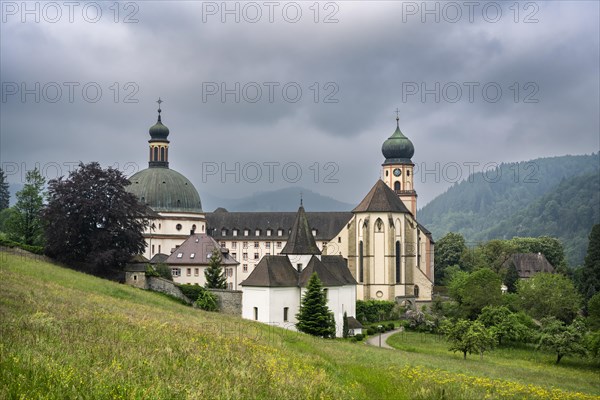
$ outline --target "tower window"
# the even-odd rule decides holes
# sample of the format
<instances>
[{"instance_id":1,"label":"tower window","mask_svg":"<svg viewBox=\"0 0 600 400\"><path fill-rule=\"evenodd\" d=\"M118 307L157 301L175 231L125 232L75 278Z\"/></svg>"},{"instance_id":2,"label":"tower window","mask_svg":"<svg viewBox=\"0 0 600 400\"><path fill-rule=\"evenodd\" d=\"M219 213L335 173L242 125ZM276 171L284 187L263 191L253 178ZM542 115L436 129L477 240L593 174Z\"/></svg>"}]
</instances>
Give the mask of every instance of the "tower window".
<instances>
[{"instance_id":1,"label":"tower window","mask_svg":"<svg viewBox=\"0 0 600 400\"><path fill-rule=\"evenodd\" d=\"M284 322L288 322L288 315L289 307L284 307L283 312L283 320Z\"/></svg>"},{"instance_id":2,"label":"tower window","mask_svg":"<svg viewBox=\"0 0 600 400\"><path fill-rule=\"evenodd\" d=\"M158 159L158 148L156 147L154 147L154 152L153 161L157 161Z\"/></svg>"},{"instance_id":3,"label":"tower window","mask_svg":"<svg viewBox=\"0 0 600 400\"><path fill-rule=\"evenodd\" d=\"M181 224L177 224L176 227L176 228L179 232L182 228L182 225Z\"/></svg>"},{"instance_id":4,"label":"tower window","mask_svg":"<svg viewBox=\"0 0 600 400\"><path fill-rule=\"evenodd\" d=\"M160 161L165 161L165 148L163 147L161 147L160 152L161 156Z\"/></svg>"},{"instance_id":5,"label":"tower window","mask_svg":"<svg viewBox=\"0 0 600 400\"><path fill-rule=\"evenodd\" d=\"M394 182L394 190L398 191L401 190L401 185L399 181L395 181L397 182Z\"/></svg>"},{"instance_id":6,"label":"tower window","mask_svg":"<svg viewBox=\"0 0 600 400\"><path fill-rule=\"evenodd\" d=\"M406 172L407 177L408 176L410 176L410 172L408 169Z\"/></svg>"}]
</instances>

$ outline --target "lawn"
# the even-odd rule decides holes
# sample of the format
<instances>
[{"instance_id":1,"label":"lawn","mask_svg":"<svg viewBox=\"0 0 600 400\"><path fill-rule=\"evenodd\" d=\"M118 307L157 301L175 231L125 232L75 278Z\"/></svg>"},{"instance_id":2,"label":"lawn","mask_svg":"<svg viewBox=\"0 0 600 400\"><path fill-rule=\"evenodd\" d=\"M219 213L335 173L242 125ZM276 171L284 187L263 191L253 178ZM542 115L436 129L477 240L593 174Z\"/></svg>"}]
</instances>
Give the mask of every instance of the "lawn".
<instances>
[{"instance_id":1,"label":"lawn","mask_svg":"<svg viewBox=\"0 0 600 400\"><path fill-rule=\"evenodd\" d=\"M297 399L301 398L470 399L544 398L577 399L599 398L598 371L585 364L570 363L557 367L543 358L532 361L517 355L513 367L509 355L463 361L449 352L429 353L416 346L409 351L394 351L369 347L363 343L323 340L238 318L192 309L161 295L103 280L35 259L0 252L0 399L157 399L246 398ZM520 375L524 370L539 377L526 378Z\"/></svg>"}]
</instances>

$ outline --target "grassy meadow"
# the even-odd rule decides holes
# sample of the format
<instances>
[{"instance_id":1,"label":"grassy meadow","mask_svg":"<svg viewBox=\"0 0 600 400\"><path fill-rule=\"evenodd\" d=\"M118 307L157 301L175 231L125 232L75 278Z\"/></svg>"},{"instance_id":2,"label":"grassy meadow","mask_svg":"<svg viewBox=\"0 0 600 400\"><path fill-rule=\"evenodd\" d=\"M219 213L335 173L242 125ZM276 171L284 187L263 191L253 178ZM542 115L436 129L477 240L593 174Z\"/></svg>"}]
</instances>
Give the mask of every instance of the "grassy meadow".
<instances>
[{"instance_id":1,"label":"grassy meadow","mask_svg":"<svg viewBox=\"0 0 600 400\"><path fill-rule=\"evenodd\" d=\"M328 341L233 317L192 309L161 295L103 280L20 255L0 253L0 399L154 399L247 398L296 399L310 398L361 399L371 398L392 399L600 399L600 370L579 360L564 359L564 365L554 366L552 354L536 353L528 349L498 350L480 359L472 355L465 363L460 355L447 352L445 343L434 336L403 334L391 338L389 343L402 349L396 352L342 340Z\"/></svg>"}]
</instances>

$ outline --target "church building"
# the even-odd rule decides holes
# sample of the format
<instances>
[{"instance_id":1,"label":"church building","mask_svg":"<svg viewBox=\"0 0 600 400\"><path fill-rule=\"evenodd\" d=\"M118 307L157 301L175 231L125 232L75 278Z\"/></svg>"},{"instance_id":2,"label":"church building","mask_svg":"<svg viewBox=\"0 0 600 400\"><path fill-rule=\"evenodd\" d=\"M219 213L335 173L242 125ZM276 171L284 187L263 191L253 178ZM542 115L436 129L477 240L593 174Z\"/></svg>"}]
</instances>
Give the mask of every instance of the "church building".
<instances>
[{"instance_id":1,"label":"church building","mask_svg":"<svg viewBox=\"0 0 600 400\"><path fill-rule=\"evenodd\" d=\"M192 275L207 262L198 258L188 259L185 265L177 265L177 249L193 235L208 236L218 244L231 261L227 278L229 288L249 292L257 288L251 283L269 283L280 275L264 274L278 265L285 270L293 269L297 275L296 287L302 287L301 274L309 265L318 269L331 262L339 266L343 262L356 284L355 298L361 300L371 299L395 301L413 306L431 301L433 285L433 262L434 242L430 232L417 222L417 194L414 188L413 163L414 145L400 130L398 117L396 129L382 145L384 159L380 178L353 210L346 212L306 212L302 206L298 212L232 212L219 208L213 212L203 212L198 191L186 177L169 168L169 129L162 123L159 98L158 121L149 129L149 167L130 177L131 185L127 188L156 213L144 235L148 245L144 255L152 261L176 260L171 265L174 273L187 273L189 267ZM309 254L290 253L298 234L294 229L299 222L310 232L311 250ZM276 313L283 323L283 310L269 310L263 305L244 309L244 315L252 319L275 318ZM268 285L270 294L283 290ZM351 310L345 301L339 309ZM340 287L338 280L333 283L330 288ZM258 308L259 314L254 318L254 307ZM272 296L268 301L278 303ZM259 275L268 280L257 280Z\"/></svg>"}]
</instances>

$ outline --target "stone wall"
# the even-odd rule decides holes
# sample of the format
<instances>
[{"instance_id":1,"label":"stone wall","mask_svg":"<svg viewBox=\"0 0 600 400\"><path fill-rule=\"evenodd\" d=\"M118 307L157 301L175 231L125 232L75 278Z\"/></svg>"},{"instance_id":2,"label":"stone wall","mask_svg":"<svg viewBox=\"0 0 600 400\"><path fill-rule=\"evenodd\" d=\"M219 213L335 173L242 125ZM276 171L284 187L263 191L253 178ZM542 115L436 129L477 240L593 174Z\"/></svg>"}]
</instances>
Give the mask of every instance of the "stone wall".
<instances>
[{"instance_id":1,"label":"stone wall","mask_svg":"<svg viewBox=\"0 0 600 400\"><path fill-rule=\"evenodd\" d=\"M238 316L242 316L242 291L234 291L218 289L207 289L212 293L218 298L219 312L226 314Z\"/></svg>"},{"instance_id":2,"label":"stone wall","mask_svg":"<svg viewBox=\"0 0 600 400\"><path fill-rule=\"evenodd\" d=\"M173 296L182 300L191 305L191 302L173 282L160 277L152 277L146 276L146 289L167 294Z\"/></svg>"},{"instance_id":3,"label":"stone wall","mask_svg":"<svg viewBox=\"0 0 600 400\"><path fill-rule=\"evenodd\" d=\"M126 271L125 274L125 283L132 286L143 289L147 289L147 284L145 272L134 272Z\"/></svg>"}]
</instances>

